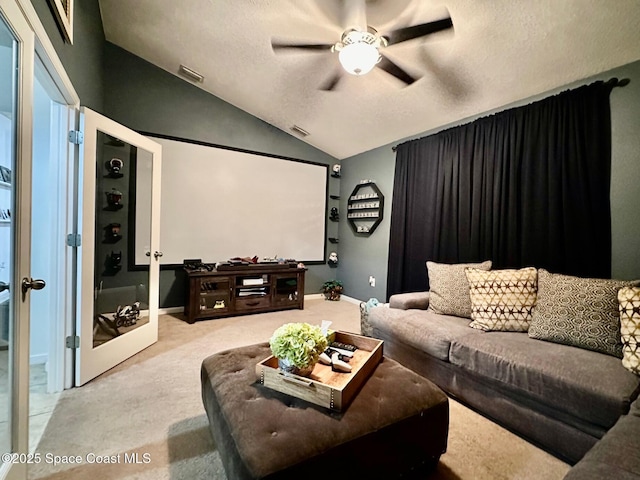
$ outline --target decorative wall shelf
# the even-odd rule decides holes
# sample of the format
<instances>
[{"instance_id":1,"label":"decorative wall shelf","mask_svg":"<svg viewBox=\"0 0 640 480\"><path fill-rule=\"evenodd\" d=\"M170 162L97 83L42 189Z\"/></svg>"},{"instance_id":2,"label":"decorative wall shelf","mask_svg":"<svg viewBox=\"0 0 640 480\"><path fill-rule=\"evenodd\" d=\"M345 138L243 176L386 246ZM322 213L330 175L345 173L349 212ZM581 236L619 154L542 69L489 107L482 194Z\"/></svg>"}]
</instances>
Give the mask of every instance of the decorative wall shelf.
<instances>
[{"instance_id":1,"label":"decorative wall shelf","mask_svg":"<svg viewBox=\"0 0 640 480\"><path fill-rule=\"evenodd\" d=\"M367 236L372 234L383 219L384 201L384 196L374 182L368 181L357 184L348 199L348 208L347 219L355 234Z\"/></svg>"}]
</instances>

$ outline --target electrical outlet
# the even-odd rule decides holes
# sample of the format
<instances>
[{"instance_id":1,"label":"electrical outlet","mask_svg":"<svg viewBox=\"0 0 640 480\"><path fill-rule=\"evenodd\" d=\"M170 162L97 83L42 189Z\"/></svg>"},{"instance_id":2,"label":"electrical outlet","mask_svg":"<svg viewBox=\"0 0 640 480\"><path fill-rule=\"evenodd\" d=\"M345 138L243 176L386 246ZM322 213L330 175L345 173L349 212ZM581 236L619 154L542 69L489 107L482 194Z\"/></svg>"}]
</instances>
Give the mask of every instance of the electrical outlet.
<instances>
[{"instance_id":1,"label":"electrical outlet","mask_svg":"<svg viewBox=\"0 0 640 480\"><path fill-rule=\"evenodd\" d=\"M369 283L371 287L375 287L375 277L371 276L369 278Z\"/></svg>"}]
</instances>

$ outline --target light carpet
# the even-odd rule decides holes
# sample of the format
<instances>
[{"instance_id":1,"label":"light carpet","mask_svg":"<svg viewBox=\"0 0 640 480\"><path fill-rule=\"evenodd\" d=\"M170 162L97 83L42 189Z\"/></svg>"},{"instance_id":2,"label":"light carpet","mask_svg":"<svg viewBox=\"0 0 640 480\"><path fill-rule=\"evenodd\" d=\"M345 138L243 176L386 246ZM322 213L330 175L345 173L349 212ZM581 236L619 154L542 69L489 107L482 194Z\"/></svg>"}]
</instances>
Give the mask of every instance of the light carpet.
<instances>
[{"instance_id":1,"label":"light carpet","mask_svg":"<svg viewBox=\"0 0 640 480\"><path fill-rule=\"evenodd\" d=\"M42 456L42 462L29 468L29 479L65 480L86 479L194 480L203 479L228 480L209 430L201 398L200 367L202 360L211 354L234 347L267 341L274 330L285 322L306 322L319 325L322 320L331 320L336 330L359 332L359 310L357 305L345 301L335 302L314 299L305 302L305 309L203 321L190 325L183 321L181 315L162 315L159 321L159 342L83 386L63 392L37 449ZM569 469L568 465L451 399L449 445L432 480L481 479L561 479ZM80 464L52 464L53 454L62 457L80 456Z\"/></svg>"}]
</instances>

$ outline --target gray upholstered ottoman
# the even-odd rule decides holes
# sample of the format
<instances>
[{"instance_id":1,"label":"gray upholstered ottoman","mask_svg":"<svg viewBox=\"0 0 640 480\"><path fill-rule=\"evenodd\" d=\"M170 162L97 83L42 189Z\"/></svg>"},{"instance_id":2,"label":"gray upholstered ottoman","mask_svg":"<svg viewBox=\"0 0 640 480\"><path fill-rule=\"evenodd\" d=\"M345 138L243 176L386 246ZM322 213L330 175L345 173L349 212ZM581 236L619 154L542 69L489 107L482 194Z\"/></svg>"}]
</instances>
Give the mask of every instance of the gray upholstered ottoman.
<instances>
[{"instance_id":1,"label":"gray upholstered ottoman","mask_svg":"<svg viewBox=\"0 0 640 480\"><path fill-rule=\"evenodd\" d=\"M449 412L447 397L436 385L390 359L383 359L345 412L336 413L264 387L256 381L255 365L270 355L268 343L229 350L213 355L203 361L201 370L202 396L214 440L219 451L229 480L250 479L310 479L409 478L420 475L432 469L447 446Z\"/></svg>"}]
</instances>

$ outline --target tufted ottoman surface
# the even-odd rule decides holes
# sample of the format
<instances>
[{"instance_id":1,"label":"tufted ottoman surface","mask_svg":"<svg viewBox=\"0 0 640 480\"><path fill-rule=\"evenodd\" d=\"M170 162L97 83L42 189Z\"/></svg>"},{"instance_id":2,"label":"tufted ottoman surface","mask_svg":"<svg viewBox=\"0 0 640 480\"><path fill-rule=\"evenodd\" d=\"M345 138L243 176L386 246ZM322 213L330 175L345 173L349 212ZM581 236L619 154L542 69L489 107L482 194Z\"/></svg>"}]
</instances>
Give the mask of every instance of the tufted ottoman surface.
<instances>
[{"instance_id":1,"label":"tufted ottoman surface","mask_svg":"<svg viewBox=\"0 0 640 480\"><path fill-rule=\"evenodd\" d=\"M264 343L217 353L205 359L201 367L202 397L214 440L219 451L229 480L260 479L317 479L330 480L336 478L417 478L436 465L441 454L446 451L449 414L447 397L436 385L390 359L383 359L346 411L337 413L267 388L256 382L255 365L270 355L269 344Z\"/></svg>"}]
</instances>

